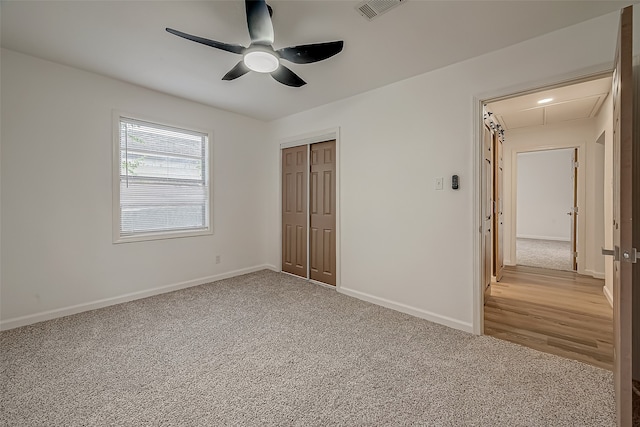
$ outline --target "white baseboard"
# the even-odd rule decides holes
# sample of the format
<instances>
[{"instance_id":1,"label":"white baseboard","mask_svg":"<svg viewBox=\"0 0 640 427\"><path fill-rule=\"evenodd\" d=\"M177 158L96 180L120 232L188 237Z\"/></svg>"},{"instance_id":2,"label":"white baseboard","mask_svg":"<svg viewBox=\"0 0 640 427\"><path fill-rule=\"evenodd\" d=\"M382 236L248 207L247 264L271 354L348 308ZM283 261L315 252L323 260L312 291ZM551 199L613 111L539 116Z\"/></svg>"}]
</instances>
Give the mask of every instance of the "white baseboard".
<instances>
[{"instance_id":1,"label":"white baseboard","mask_svg":"<svg viewBox=\"0 0 640 427\"><path fill-rule=\"evenodd\" d=\"M424 319L456 329L471 333L473 333L473 324L464 322L448 317L436 314L417 308L378 297L362 292L347 288L342 287L337 289L338 292L350 296L388 308Z\"/></svg>"},{"instance_id":2,"label":"white baseboard","mask_svg":"<svg viewBox=\"0 0 640 427\"><path fill-rule=\"evenodd\" d=\"M281 272L281 269L271 264L264 264L256 267L260 268L259 269L254 271L258 271L261 269L267 269L276 272Z\"/></svg>"},{"instance_id":3,"label":"white baseboard","mask_svg":"<svg viewBox=\"0 0 640 427\"><path fill-rule=\"evenodd\" d=\"M40 322L118 304L178 290L213 282L266 269L278 271L275 266L267 264L255 266L191 280L169 285L162 286L140 291L94 301L28 315L8 319L0 321L0 330L7 330Z\"/></svg>"},{"instance_id":4,"label":"white baseboard","mask_svg":"<svg viewBox=\"0 0 640 427\"><path fill-rule=\"evenodd\" d=\"M613 308L613 297L610 292L606 286L603 286L603 292L607 300L612 308Z\"/></svg>"},{"instance_id":5,"label":"white baseboard","mask_svg":"<svg viewBox=\"0 0 640 427\"><path fill-rule=\"evenodd\" d=\"M560 241L567 242L571 242L570 238L559 237L549 236L524 235L523 235L517 235L516 238L528 239L543 240Z\"/></svg>"},{"instance_id":6,"label":"white baseboard","mask_svg":"<svg viewBox=\"0 0 640 427\"><path fill-rule=\"evenodd\" d=\"M589 270L585 269L585 274L597 279L605 279L605 273L603 272L596 272L592 270Z\"/></svg>"}]
</instances>

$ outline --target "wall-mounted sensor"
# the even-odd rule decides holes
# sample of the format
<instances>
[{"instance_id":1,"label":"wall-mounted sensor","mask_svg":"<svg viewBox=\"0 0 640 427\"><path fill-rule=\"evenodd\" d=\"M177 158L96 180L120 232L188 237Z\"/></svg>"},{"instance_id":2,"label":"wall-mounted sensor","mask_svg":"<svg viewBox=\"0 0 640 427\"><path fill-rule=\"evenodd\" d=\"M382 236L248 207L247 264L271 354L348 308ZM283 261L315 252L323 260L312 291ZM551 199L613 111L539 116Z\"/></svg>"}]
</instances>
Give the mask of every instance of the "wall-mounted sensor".
<instances>
[{"instance_id":1,"label":"wall-mounted sensor","mask_svg":"<svg viewBox=\"0 0 640 427\"><path fill-rule=\"evenodd\" d=\"M459 179L458 175L453 175L452 178L452 189L456 190L459 189Z\"/></svg>"}]
</instances>

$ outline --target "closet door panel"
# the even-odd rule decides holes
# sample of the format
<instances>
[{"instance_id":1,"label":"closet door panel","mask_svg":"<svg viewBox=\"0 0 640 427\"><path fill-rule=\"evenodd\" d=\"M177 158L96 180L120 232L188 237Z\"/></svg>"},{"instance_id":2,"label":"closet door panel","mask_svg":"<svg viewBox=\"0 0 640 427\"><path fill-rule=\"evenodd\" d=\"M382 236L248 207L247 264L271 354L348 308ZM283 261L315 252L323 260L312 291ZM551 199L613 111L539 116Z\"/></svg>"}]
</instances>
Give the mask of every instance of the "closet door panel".
<instances>
[{"instance_id":1,"label":"closet door panel","mask_svg":"<svg viewBox=\"0 0 640 427\"><path fill-rule=\"evenodd\" d=\"M312 236L310 248L310 259L313 260L310 267L310 278L328 284L336 286L336 244L335 231L336 227L335 196L335 180L336 166L335 161L336 147L335 140L311 145L310 185L310 232Z\"/></svg>"},{"instance_id":2,"label":"closet door panel","mask_svg":"<svg viewBox=\"0 0 640 427\"><path fill-rule=\"evenodd\" d=\"M282 150L282 271L298 275L306 278L307 274L307 178L307 146L300 146Z\"/></svg>"}]
</instances>

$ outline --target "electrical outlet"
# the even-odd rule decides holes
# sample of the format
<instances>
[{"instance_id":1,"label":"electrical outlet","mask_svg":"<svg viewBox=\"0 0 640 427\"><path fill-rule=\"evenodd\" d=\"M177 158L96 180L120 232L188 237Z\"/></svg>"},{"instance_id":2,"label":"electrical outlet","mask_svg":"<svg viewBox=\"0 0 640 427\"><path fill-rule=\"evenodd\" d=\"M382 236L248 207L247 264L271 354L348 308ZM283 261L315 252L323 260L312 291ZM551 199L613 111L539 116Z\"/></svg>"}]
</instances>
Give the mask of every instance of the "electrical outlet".
<instances>
[{"instance_id":1,"label":"electrical outlet","mask_svg":"<svg viewBox=\"0 0 640 427\"><path fill-rule=\"evenodd\" d=\"M221 260L221 256L220 255L216 255L215 262L216 264L220 264Z\"/></svg>"},{"instance_id":2,"label":"electrical outlet","mask_svg":"<svg viewBox=\"0 0 640 427\"><path fill-rule=\"evenodd\" d=\"M443 190L443 181L444 181L443 177L439 177L435 178L435 189L438 190Z\"/></svg>"}]
</instances>

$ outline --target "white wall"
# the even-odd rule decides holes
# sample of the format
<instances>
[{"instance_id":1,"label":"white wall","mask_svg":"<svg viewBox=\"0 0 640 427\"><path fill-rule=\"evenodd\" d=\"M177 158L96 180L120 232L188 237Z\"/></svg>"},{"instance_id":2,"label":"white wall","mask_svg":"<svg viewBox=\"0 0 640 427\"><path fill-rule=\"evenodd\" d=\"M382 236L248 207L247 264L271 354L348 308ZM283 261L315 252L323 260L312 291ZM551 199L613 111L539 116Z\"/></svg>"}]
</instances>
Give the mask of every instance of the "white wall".
<instances>
[{"instance_id":1,"label":"white wall","mask_svg":"<svg viewBox=\"0 0 640 427\"><path fill-rule=\"evenodd\" d=\"M604 143L603 180L602 184L603 190L603 238L602 247L611 249L613 246L613 230L612 226L613 222L613 111L612 96L607 96L596 119L595 130L596 138L604 133ZM599 253L595 256L600 259L604 266L605 278L605 285L604 292L612 305L613 291L613 257L605 257Z\"/></svg>"},{"instance_id":2,"label":"white wall","mask_svg":"<svg viewBox=\"0 0 640 427\"><path fill-rule=\"evenodd\" d=\"M586 272L598 278L605 279L605 258L600 251L605 244L605 230L610 224L605 221L606 210L613 207L610 205L605 205L605 150L606 134L611 133L612 127L606 129L599 132L596 119L596 126L591 143L586 147L593 153L587 157L594 163L588 165L588 179L587 184L588 188L593 188L593 192L587 193L587 210L592 213L586 218L587 222L587 230L590 230L586 237L586 247L591 248L587 253L586 263L589 267ZM609 114L601 108L600 114ZM597 119L606 119L599 116ZM609 118L612 122L612 114Z\"/></svg>"},{"instance_id":3,"label":"white wall","mask_svg":"<svg viewBox=\"0 0 640 427\"><path fill-rule=\"evenodd\" d=\"M261 122L82 71L2 49L2 157L1 161L2 207L2 257L1 318L3 327L10 327L119 301L133 293L138 297L158 292L157 287L203 282L237 271L263 265L266 259L264 208L267 172L274 167L264 163L268 146L263 140L267 125ZM143 115L160 121L213 130L214 235L121 244L112 244L111 159L112 135L112 109ZM221 264L215 265L215 255L221 255Z\"/></svg>"},{"instance_id":4,"label":"white wall","mask_svg":"<svg viewBox=\"0 0 640 427\"><path fill-rule=\"evenodd\" d=\"M614 13L476 58L273 122L271 127L274 135L271 157L273 166L278 164L278 141L308 132L338 126L341 130L340 170L341 176L341 262L340 291L462 329L480 331L479 259L474 249L479 247L478 229L479 215L474 190L479 187L477 176L480 112L474 110L476 100L485 99L574 77L588 72L610 68L613 60L618 14ZM271 172L271 256L268 262L280 266L279 206L277 202L279 171L274 167ZM450 190L449 178L453 173L460 176L460 191ZM445 190L436 191L433 184L436 177L445 177Z\"/></svg>"},{"instance_id":5,"label":"white wall","mask_svg":"<svg viewBox=\"0 0 640 427\"><path fill-rule=\"evenodd\" d=\"M567 215L573 204L573 186L572 182L573 170L573 150L567 149L517 153L517 217L516 226L518 238L524 238L571 241L571 218Z\"/></svg>"}]
</instances>

